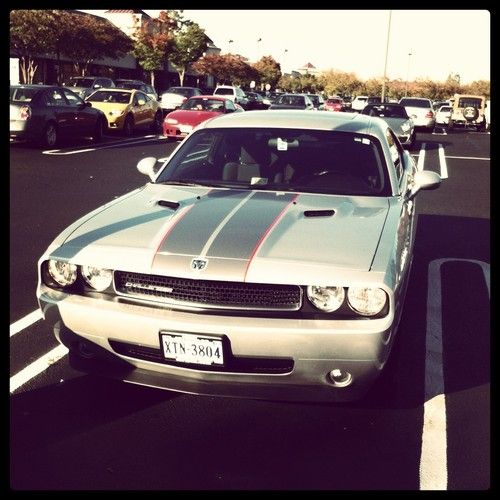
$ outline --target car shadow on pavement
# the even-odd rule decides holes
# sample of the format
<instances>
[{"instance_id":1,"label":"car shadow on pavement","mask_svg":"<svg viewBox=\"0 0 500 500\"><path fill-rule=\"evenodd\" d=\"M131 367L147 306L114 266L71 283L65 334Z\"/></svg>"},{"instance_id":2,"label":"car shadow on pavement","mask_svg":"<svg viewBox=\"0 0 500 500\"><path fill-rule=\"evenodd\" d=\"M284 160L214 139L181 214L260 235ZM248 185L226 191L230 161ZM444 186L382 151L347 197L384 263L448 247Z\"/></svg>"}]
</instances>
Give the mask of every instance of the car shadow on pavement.
<instances>
[{"instance_id":1,"label":"car shadow on pavement","mask_svg":"<svg viewBox=\"0 0 500 500\"><path fill-rule=\"evenodd\" d=\"M176 393L128 384L120 381L88 375L82 375L60 383L33 390L17 393L10 396L10 423L12 460L21 459L26 450L42 448L53 442L60 441L71 435L89 432L91 429L142 411L147 408L164 402L175 397Z\"/></svg>"}]
</instances>

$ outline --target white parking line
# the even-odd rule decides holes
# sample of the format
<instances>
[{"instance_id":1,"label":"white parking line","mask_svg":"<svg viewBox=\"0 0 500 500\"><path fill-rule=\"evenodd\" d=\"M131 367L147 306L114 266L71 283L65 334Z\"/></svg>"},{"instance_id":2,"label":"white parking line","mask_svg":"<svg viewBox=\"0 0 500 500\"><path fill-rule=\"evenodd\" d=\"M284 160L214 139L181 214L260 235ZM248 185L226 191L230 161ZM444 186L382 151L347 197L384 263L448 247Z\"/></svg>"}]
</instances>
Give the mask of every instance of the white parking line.
<instances>
[{"instance_id":1,"label":"white parking line","mask_svg":"<svg viewBox=\"0 0 500 500\"><path fill-rule=\"evenodd\" d=\"M447 158L455 159L472 160L477 160L490 161L490 158L488 157L474 157L456 156L449 156L448 154Z\"/></svg>"},{"instance_id":2,"label":"white parking line","mask_svg":"<svg viewBox=\"0 0 500 500\"><path fill-rule=\"evenodd\" d=\"M446 161L444 153L444 149L442 145L443 144L438 144L438 150L440 166L440 171L441 169L440 175L442 179L444 179L448 178L448 174Z\"/></svg>"},{"instance_id":3,"label":"white parking line","mask_svg":"<svg viewBox=\"0 0 500 500\"><path fill-rule=\"evenodd\" d=\"M447 432L446 407L443 368L442 314L441 269L442 264L452 261L470 262L479 265L482 269L490 295L490 265L484 262L467 259L444 258L431 261L429 265L428 278L426 341L425 376L425 397L421 452L419 472L420 478L420 490L446 490L448 486L447 453Z\"/></svg>"},{"instance_id":4,"label":"white parking line","mask_svg":"<svg viewBox=\"0 0 500 500\"><path fill-rule=\"evenodd\" d=\"M42 152L43 154L52 155L68 155L81 153L90 152L98 150L107 149L118 147L125 145L130 145L137 144L154 140L162 140L167 138L163 136L150 135L142 137L136 140L115 142L110 144L88 148L77 150L71 150L67 151L61 150L47 150Z\"/></svg>"},{"instance_id":5,"label":"white parking line","mask_svg":"<svg viewBox=\"0 0 500 500\"><path fill-rule=\"evenodd\" d=\"M424 170L423 169L425 158L425 154L426 142L422 143L421 149L419 153L417 165L417 169L420 171Z\"/></svg>"},{"instance_id":6,"label":"white parking line","mask_svg":"<svg viewBox=\"0 0 500 500\"><path fill-rule=\"evenodd\" d=\"M28 327L43 318L41 310L37 309L19 320L10 325L10 338L16 334L20 331Z\"/></svg>"},{"instance_id":7,"label":"white parking line","mask_svg":"<svg viewBox=\"0 0 500 500\"><path fill-rule=\"evenodd\" d=\"M56 347L32 363L10 378L10 393L11 393L44 371L50 366L58 361L68 353L68 349L61 344Z\"/></svg>"}]
</instances>

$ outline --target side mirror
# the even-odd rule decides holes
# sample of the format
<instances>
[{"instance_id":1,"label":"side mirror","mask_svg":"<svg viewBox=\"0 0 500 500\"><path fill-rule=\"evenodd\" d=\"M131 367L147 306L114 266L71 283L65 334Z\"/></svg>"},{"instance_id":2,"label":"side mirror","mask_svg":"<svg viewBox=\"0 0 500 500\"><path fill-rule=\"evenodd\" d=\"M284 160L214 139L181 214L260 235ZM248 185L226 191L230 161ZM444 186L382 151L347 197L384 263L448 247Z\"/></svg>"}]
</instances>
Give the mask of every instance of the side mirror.
<instances>
[{"instance_id":1,"label":"side mirror","mask_svg":"<svg viewBox=\"0 0 500 500\"><path fill-rule=\"evenodd\" d=\"M412 188L407 197L408 201L412 199L417 195L420 190L431 190L436 189L440 186L441 180L440 175L435 172L426 170L422 170L415 173L414 178L414 183Z\"/></svg>"},{"instance_id":2,"label":"side mirror","mask_svg":"<svg viewBox=\"0 0 500 500\"><path fill-rule=\"evenodd\" d=\"M148 176L153 182L155 179L155 172L154 168L157 162L157 157L147 157L140 160L137 164L137 168L139 172L143 174Z\"/></svg>"}]
</instances>

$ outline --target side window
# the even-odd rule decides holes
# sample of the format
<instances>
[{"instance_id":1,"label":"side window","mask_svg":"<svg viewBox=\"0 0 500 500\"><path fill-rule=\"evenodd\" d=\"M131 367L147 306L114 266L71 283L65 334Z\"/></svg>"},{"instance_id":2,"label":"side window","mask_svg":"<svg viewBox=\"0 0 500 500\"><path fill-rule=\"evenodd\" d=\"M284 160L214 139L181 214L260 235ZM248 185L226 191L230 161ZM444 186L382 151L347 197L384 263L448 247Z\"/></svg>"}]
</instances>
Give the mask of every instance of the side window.
<instances>
[{"instance_id":1,"label":"side window","mask_svg":"<svg viewBox=\"0 0 500 500\"><path fill-rule=\"evenodd\" d=\"M47 105L50 106L67 106L67 103L62 94L59 90L55 89L51 90L49 90L47 96Z\"/></svg>"},{"instance_id":2,"label":"side window","mask_svg":"<svg viewBox=\"0 0 500 500\"><path fill-rule=\"evenodd\" d=\"M391 130L387 129L386 133L389 146L390 150L391 158L395 167L398 180L400 183L403 176L403 167L402 154L403 156L402 148L399 141Z\"/></svg>"},{"instance_id":3,"label":"side window","mask_svg":"<svg viewBox=\"0 0 500 500\"><path fill-rule=\"evenodd\" d=\"M81 99L75 94L67 89L63 89L63 92L70 105L74 105L72 106L84 104L84 101Z\"/></svg>"}]
</instances>

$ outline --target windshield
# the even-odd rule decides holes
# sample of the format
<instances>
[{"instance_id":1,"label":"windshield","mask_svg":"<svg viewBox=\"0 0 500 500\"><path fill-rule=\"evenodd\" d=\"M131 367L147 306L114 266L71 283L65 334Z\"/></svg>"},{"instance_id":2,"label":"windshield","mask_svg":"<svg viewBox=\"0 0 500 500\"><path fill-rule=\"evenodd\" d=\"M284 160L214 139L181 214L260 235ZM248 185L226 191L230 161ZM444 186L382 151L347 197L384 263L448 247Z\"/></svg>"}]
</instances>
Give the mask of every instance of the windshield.
<instances>
[{"instance_id":1,"label":"windshield","mask_svg":"<svg viewBox=\"0 0 500 500\"><path fill-rule=\"evenodd\" d=\"M186 110L206 111L217 112L223 112L224 108L224 104L223 100L219 99L201 98L189 98L179 109Z\"/></svg>"},{"instance_id":2,"label":"windshield","mask_svg":"<svg viewBox=\"0 0 500 500\"><path fill-rule=\"evenodd\" d=\"M278 99L274 102L277 104L287 105L294 106L305 106L305 100L303 96L295 95L290 95L292 94L288 95L283 95L277 98Z\"/></svg>"},{"instance_id":3,"label":"windshield","mask_svg":"<svg viewBox=\"0 0 500 500\"><path fill-rule=\"evenodd\" d=\"M413 107L430 108L432 107L430 101L426 99L408 98L405 98L401 99L400 104L405 105L403 106Z\"/></svg>"},{"instance_id":4,"label":"windshield","mask_svg":"<svg viewBox=\"0 0 500 500\"><path fill-rule=\"evenodd\" d=\"M363 109L362 114L366 114L366 115L385 118L400 118L407 119L409 118L404 106L396 105L389 105L368 105Z\"/></svg>"},{"instance_id":5,"label":"windshield","mask_svg":"<svg viewBox=\"0 0 500 500\"><path fill-rule=\"evenodd\" d=\"M112 91L95 91L87 100L93 102L114 103L125 104L129 104L132 94L133 93L128 92Z\"/></svg>"},{"instance_id":6,"label":"windshield","mask_svg":"<svg viewBox=\"0 0 500 500\"><path fill-rule=\"evenodd\" d=\"M214 94L223 95L233 95L234 92L232 88L217 88Z\"/></svg>"},{"instance_id":7,"label":"windshield","mask_svg":"<svg viewBox=\"0 0 500 500\"><path fill-rule=\"evenodd\" d=\"M483 99L479 98L467 97L469 98L460 98L458 102L458 107L462 108L469 107L481 108L482 106L482 100Z\"/></svg>"},{"instance_id":8,"label":"windshield","mask_svg":"<svg viewBox=\"0 0 500 500\"><path fill-rule=\"evenodd\" d=\"M73 87L81 87L88 88L92 87L94 80L95 79L89 78L74 78L69 81L66 85L66 86Z\"/></svg>"},{"instance_id":9,"label":"windshield","mask_svg":"<svg viewBox=\"0 0 500 500\"><path fill-rule=\"evenodd\" d=\"M127 82L119 82L116 84L117 88L132 89L141 89L142 85L141 83Z\"/></svg>"},{"instance_id":10,"label":"windshield","mask_svg":"<svg viewBox=\"0 0 500 500\"><path fill-rule=\"evenodd\" d=\"M387 196L390 192L389 180L380 145L376 139L355 133L300 129L248 128L201 129L188 137L160 174L156 182L232 188L351 195Z\"/></svg>"},{"instance_id":11,"label":"windshield","mask_svg":"<svg viewBox=\"0 0 500 500\"><path fill-rule=\"evenodd\" d=\"M167 93L171 93L181 95L187 97L193 95L195 91L193 89L181 87L171 87L165 92Z\"/></svg>"}]
</instances>

